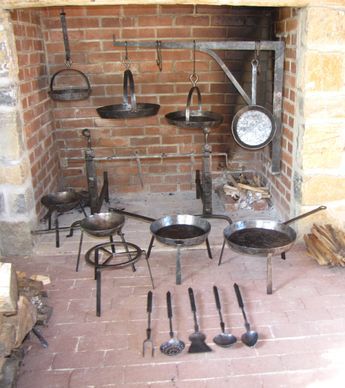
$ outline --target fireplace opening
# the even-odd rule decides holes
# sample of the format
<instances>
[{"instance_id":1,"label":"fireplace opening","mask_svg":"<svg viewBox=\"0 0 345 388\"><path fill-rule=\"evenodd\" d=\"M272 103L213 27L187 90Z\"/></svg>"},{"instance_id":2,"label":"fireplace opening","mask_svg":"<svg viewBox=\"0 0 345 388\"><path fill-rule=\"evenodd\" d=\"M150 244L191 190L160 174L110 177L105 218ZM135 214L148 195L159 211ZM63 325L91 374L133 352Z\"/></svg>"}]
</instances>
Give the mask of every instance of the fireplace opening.
<instances>
[{"instance_id":1,"label":"fireplace opening","mask_svg":"<svg viewBox=\"0 0 345 388\"><path fill-rule=\"evenodd\" d=\"M244 173L260 177L262 183L268 187L272 203L282 217L298 212L301 206L312 206L321 202L340 202L343 174L336 174L338 185L331 196L328 192L313 198L311 194L320 183L311 171L316 161L308 142L303 142L303 136L314 127L314 132L320 134L313 121L309 122L301 106L311 115L317 114L299 88L302 82L309 82L305 89L306 94L314 81L313 93L340 89L341 80L318 82L313 71L302 80L298 69L309 64L311 56L303 45L301 34L307 22L318 23L314 8L235 7L229 6L178 5L64 6L72 66L85 74L90 82L91 94L82 100L58 101L48 96L52 75L66 67L66 52L61 25L61 7L17 9L1 12L5 32L5 63L14 62L9 70L3 65L2 70L10 82L0 102L5 106L4 120L11 150L4 155L4 164L13 172L6 177L1 197L2 251L17 254L32 245L31 231L46 211L40 200L46 194L71 188L86 191L88 187L85 151L90 145L82 131L89 130L93 151L98 159L95 165L99 188L102 184L103 172L107 171L110 194L173 192L195 190L194 170L202 170L205 136L202 130L180 128L166 123L165 114L185 108L193 67L198 77L197 84L201 91L203 108L222 114L223 122L207 134L207 141L212 147L211 173L214 187L217 183L228 183L227 172L237 177ZM259 59L256 102L272 111L274 103L274 54L266 50L260 50L260 41L284 41L284 86L280 97L282 104L279 171L272 171L272 143L257 150L249 150L238 145L231 132L231 124L234 116L246 103L215 60L204 52L187 49L172 49L152 47L118 46L114 42L202 42L239 41L256 42L255 50L216 50L219 56L250 97L252 92L252 59ZM134 75L137 100L160 105L158 115L131 119L103 119L96 112L97 107L123 102L123 75L127 65ZM335 153L326 155L326 146L320 146L319 151L328 157L322 174L329 183L333 172L343 163L343 149L335 145ZM333 122L328 131L337 138L341 137L339 122ZM320 41L313 23L306 38ZM22 242L18 244L14 237L20 233ZM306 152L303 157L299 154L302 148ZM317 145L317 139L312 137L312 143ZM303 173L303 166L307 166L307 173Z\"/></svg>"}]
</instances>

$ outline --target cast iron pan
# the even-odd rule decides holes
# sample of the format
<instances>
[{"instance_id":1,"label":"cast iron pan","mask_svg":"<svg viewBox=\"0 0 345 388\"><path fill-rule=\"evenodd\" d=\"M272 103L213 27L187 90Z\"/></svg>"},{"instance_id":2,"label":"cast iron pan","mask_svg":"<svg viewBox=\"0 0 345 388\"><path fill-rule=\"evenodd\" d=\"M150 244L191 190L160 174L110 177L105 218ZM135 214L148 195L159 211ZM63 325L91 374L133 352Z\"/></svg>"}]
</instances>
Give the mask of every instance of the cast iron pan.
<instances>
[{"instance_id":1,"label":"cast iron pan","mask_svg":"<svg viewBox=\"0 0 345 388\"><path fill-rule=\"evenodd\" d=\"M132 73L129 69L126 69L124 73L123 90L123 103L119 104L103 106L96 109L98 114L101 118L110 119L136 118L145 117L149 116L156 115L159 110L160 105L151 103L137 103L136 100L134 81ZM129 87L130 95L128 92L128 86Z\"/></svg>"}]
</instances>

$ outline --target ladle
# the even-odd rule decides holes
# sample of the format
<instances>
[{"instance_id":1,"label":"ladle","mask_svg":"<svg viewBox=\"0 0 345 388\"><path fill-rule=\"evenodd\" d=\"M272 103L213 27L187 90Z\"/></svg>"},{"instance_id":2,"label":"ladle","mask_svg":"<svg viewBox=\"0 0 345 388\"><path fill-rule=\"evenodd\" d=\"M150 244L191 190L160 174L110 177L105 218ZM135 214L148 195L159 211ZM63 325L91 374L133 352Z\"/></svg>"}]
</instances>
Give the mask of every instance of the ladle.
<instances>
[{"instance_id":1,"label":"ladle","mask_svg":"<svg viewBox=\"0 0 345 388\"><path fill-rule=\"evenodd\" d=\"M222 347L228 347L235 343L237 339L233 334L229 333L225 333L225 326L222 315L221 310L220 298L219 297L218 288L214 285L213 288L215 299L216 304L220 319L220 325L222 332L213 338L214 343Z\"/></svg>"},{"instance_id":2,"label":"ladle","mask_svg":"<svg viewBox=\"0 0 345 388\"><path fill-rule=\"evenodd\" d=\"M185 343L182 341L176 338L174 338L174 334L172 326L172 313L171 298L171 294L169 290L166 295L167 303L167 310L169 321L169 326L170 330L169 332L170 338L167 342L163 343L160 347L160 349L163 354L171 356L176 355L182 352L185 347Z\"/></svg>"},{"instance_id":3,"label":"ladle","mask_svg":"<svg viewBox=\"0 0 345 388\"><path fill-rule=\"evenodd\" d=\"M256 331L250 330L250 325L248 321L245 313L244 306L242 298L239 287L235 282L234 284L234 288L238 302L240 308L241 308L243 316L245 323L246 332L241 336L241 339L244 344L249 347L253 347L256 343L258 339L258 334Z\"/></svg>"}]
</instances>

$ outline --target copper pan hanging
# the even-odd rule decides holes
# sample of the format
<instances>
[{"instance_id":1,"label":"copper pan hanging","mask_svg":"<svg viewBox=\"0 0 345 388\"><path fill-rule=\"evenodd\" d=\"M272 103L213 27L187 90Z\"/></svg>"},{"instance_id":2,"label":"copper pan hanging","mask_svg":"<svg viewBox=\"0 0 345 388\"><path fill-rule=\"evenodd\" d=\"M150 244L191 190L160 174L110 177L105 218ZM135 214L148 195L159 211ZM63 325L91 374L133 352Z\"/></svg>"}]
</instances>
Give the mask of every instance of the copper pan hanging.
<instances>
[{"instance_id":1,"label":"copper pan hanging","mask_svg":"<svg viewBox=\"0 0 345 388\"><path fill-rule=\"evenodd\" d=\"M91 89L90 83L86 75L79 70L72 68L72 61L70 51L67 29L66 18L66 13L62 10L60 14L62 29L65 51L65 61L66 69L59 70L52 76L48 93L53 100L62 101L71 101L87 99L90 95L92 90ZM77 79L77 84L74 83Z\"/></svg>"}]
</instances>

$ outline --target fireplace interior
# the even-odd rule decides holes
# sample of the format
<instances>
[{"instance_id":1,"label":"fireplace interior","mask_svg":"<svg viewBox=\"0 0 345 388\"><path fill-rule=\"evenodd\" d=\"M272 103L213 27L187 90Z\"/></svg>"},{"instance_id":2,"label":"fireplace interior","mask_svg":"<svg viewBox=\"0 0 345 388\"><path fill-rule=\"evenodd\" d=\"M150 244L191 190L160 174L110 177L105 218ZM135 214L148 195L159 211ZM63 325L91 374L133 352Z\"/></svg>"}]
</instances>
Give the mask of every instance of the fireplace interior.
<instances>
[{"instance_id":1,"label":"fireplace interior","mask_svg":"<svg viewBox=\"0 0 345 388\"><path fill-rule=\"evenodd\" d=\"M343 114L345 37L341 7L329 8L325 5L322 22L317 8L241 7L202 5L134 5L70 6L66 3L64 7L30 8L10 7L1 9L0 19L2 47L0 108L4 129L1 154L0 210L1 250L4 255L29 253L33 243L31 232L47 211L40 201L44 195L68 189L88 190L85 153L88 143L83 131L88 129L96 160L96 174L100 188L104 171L108 173L110 195L130 193L171 193L195 190L194 171L202 169L205 135L201 129L180 128L169 124L165 117L166 113L185 109L188 92L192 86L190 76L195 73L202 98L202 108L223 115L223 123L209 131L208 142L212 148L211 169L214 190L216 183L225 181L228 173L234 174L249 171L263 176L278 214L284 219L303 210L323 203L329 209L320 216L344 225L344 161ZM215 50L227 68L250 97L252 92L252 59L258 59L257 104L273 110L276 103L282 110L276 138L265 147L250 151L238 145L230 130L235 113L247 104L219 64L208 54L199 50L163 47L167 42L196 44L223 41L236 42L255 42L255 50ZM62 10L65 14L72 67L85 74L90 84L91 94L81 100L59 101L51 98L52 78L57 72L68 68L61 21ZM113 119L103 119L96 112L97 107L122 103L124 71L127 67L133 74L137 101L160 105L158 114L148 117ZM277 75L274 69L275 59L273 51L261 49L262 42L284 42L284 73L282 93L275 96L274 89ZM66 81L72 84L81 82L78 74ZM320 23L330 34L321 34ZM157 46L145 46L145 42L156 42ZM192 103L197 106L195 95Z\"/></svg>"}]
</instances>

